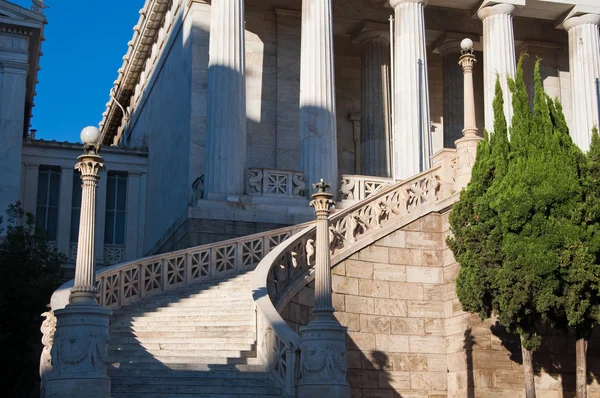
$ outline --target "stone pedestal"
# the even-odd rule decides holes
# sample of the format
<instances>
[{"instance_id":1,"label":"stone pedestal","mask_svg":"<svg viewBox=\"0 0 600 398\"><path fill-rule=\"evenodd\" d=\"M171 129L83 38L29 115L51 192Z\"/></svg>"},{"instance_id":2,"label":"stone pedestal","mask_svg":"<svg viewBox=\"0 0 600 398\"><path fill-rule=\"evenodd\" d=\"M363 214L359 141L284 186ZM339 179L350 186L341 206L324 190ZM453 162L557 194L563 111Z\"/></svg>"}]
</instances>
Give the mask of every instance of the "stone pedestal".
<instances>
[{"instance_id":1,"label":"stone pedestal","mask_svg":"<svg viewBox=\"0 0 600 398\"><path fill-rule=\"evenodd\" d=\"M576 145L583 151L588 151L590 146L592 128L599 125L600 111L596 83L596 79L600 78L600 40L598 28L600 24L600 14L586 14L581 16L572 17L563 22L563 27L568 31L569 41L569 67L571 79L572 107L573 113L571 135Z\"/></svg>"},{"instance_id":2,"label":"stone pedestal","mask_svg":"<svg viewBox=\"0 0 600 398\"><path fill-rule=\"evenodd\" d=\"M304 0L302 10L302 25L300 85L300 127L301 149L301 169L304 173L307 185L315 183L321 178L332 182L333 192L337 192L338 180L338 166L334 67L333 44L333 26L331 6L331 0Z\"/></svg>"},{"instance_id":3,"label":"stone pedestal","mask_svg":"<svg viewBox=\"0 0 600 398\"><path fill-rule=\"evenodd\" d=\"M362 90L361 113L361 169L357 172L363 175L386 177L390 176L389 144L390 140L390 79L389 72L390 54L389 33L381 30L387 27L379 24L365 23L354 37L354 41L362 45Z\"/></svg>"},{"instance_id":4,"label":"stone pedestal","mask_svg":"<svg viewBox=\"0 0 600 398\"><path fill-rule=\"evenodd\" d=\"M321 320L317 319L300 329L302 334L302 344L301 367L302 377L298 386L298 398L316 397L339 398L348 398L350 394L350 389L347 379L346 327L341 326L334 320Z\"/></svg>"},{"instance_id":5,"label":"stone pedestal","mask_svg":"<svg viewBox=\"0 0 600 398\"><path fill-rule=\"evenodd\" d=\"M443 59L443 142L444 148L454 148L456 140L462 138L462 131L464 119L463 73L456 61L460 53L460 40L450 40L443 43L438 49Z\"/></svg>"},{"instance_id":6,"label":"stone pedestal","mask_svg":"<svg viewBox=\"0 0 600 398\"><path fill-rule=\"evenodd\" d=\"M508 4L497 4L497 5L485 7L478 11L478 16L483 22L484 81L484 94L485 128L488 132L493 132L494 121L493 102L495 95L495 86L497 77L499 76L504 98L504 111L507 123L510 127L513 113L512 106L512 96L508 87L507 77L515 78L516 72L516 63L513 24L513 15L516 10L515 6Z\"/></svg>"},{"instance_id":7,"label":"stone pedestal","mask_svg":"<svg viewBox=\"0 0 600 398\"><path fill-rule=\"evenodd\" d=\"M240 195L244 193L245 182L247 129L246 118L244 3L244 0L213 0L211 7L211 24L209 56L206 135L205 195L219 195L225 197L229 194Z\"/></svg>"},{"instance_id":8,"label":"stone pedestal","mask_svg":"<svg viewBox=\"0 0 600 398\"><path fill-rule=\"evenodd\" d=\"M57 322L51 353L52 370L47 380L45 398L110 398L111 382L106 372L108 361L109 322L111 311L103 309L96 305L70 305L61 310L55 311Z\"/></svg>"},{"instance_id":9,"label":"stone pedestal","mask_svg":"<svg viewBox=\"0 0 600 398\"><path fill-rule=\"evenodd\" d=\"M426 42L424 14L424 8L429 0L391 0L390 5L394 8L395 16L395 53L394 58L395 78L394 85L395 101L393 157L394 161L395 178L401 180L409 178L431 167L431 136Z\"/></svg>"}]
</instances>

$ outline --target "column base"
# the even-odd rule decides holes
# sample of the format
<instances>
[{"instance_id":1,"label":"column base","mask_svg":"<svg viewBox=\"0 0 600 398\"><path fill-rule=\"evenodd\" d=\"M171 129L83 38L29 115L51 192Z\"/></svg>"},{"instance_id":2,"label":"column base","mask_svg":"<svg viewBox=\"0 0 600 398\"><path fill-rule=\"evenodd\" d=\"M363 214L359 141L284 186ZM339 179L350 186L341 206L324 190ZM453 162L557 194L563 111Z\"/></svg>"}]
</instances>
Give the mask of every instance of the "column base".
<instances>
[{"instance_id":1,"label":"column base","mask_svg":"<svg viewBox=\"0 0 600 398\"><path fill-rule=\"evenodd\" d=\"M454 186L454 191L459 192L469 184L473 166L475 162L477 149L479 143L483 138L475 135L473 136L466 136L460 139L455 142L457 155L456 164L456 174Z\"/></svg>"},{"instance_id":2,"label":"column base","mask_svg":"<svg viewBox=\"0 0 600 398\"><path fill-rule=\"evenodd\" d=\"M302 378L298 386L298 398L324 396L328 398L346 398L350 396L350 389L347 379L347 361L346 338L347 328L340 325L332 316L330 319L316 319L301 329L302 335L302 352L300 365L302 374Z\"/></svg>"},{"instance_id":3,"label":"column base","mask_svg":"<svg viewBox=\"0 0 600 398\"><path fill-rule=\"evenodd\" d=\"M112 311L104 309L97 305L78 305L70 304L63 309L55 311L57 322L53 345L51 351L52 369L48 376L45 388L45 398L110 398L111 381L106 372L108 363L109 320Z\"/></svg>"}]
</instances>

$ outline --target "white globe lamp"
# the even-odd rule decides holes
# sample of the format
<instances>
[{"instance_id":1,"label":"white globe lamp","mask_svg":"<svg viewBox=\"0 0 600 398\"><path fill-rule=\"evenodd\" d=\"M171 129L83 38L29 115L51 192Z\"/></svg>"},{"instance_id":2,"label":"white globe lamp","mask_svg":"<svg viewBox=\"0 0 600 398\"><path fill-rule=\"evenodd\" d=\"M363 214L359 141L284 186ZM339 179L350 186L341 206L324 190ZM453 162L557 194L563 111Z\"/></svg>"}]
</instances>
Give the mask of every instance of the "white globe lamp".
<instances>
[{"instance_id":1,"label":"white globe lamp","mask_svg":"<svg viewBox=\"0 0 600 398\"><path fill-rule=\"evenodd\" d=\"M466 38L461 41L461 48L465 53L469 53L473 51L474 44L472 40L470 38Z\"/></svg>"},{"instance_id":2,"label":"white globe lamp","mask_svg":"<svg viewBox=\"0 0 600 398\"><path fill-rule=\"evenodd\" d=\"M89 127L86 127L81 131L80 138L83 144L92 145L96 145L100 143L101 135L100 131L97 127L91 126L87 126Z\"/></svg>"}]
</instances>

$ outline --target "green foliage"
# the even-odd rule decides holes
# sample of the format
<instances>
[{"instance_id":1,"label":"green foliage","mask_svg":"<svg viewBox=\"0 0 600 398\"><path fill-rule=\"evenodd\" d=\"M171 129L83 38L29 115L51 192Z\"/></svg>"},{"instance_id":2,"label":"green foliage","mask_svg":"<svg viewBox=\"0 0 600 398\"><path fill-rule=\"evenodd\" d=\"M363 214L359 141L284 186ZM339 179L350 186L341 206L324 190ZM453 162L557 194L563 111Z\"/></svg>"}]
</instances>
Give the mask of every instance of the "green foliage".
<instances>
[{"instance_id":1,"label":"green foliage","mask_svg":"<svg viewBox=\"0 0 600 398\"><path fill-rule=\"evenodd\" d=\"M41 339L40 326L42 321L40 314L45 311L50 296L61 283L61 265L67 259L54 248L49 246L45 233L36 229L34 217L30 213L25 213L18 204L9 206L7 213L6 235L0 243L0 311L0 343L5 357L10 365L3 370L2 377L3 394L9 397L27 397L35 393L35 386L39 378L39 362L41 351Z\"/></svg>"},{"instance_id":2,"label":"green foliage","mask_svg":"<svg viewBox=\"0 0 600 398\"><path fill-rule=\"evenodd\" d=\"M509 79L514 114L509 142L502 107L502 93L498 82L494 104L496 132L480 144L471 182L463 192L450 217L451 228L454 236L448 243L461 267L457 282L457 295L465 310L479 313L483 319L496 314L500 323L523 338L524 347L529 350L536 349L540 343L535 326L544 321L560 322L565 320L572 326L591 319L596 322L599 273L595 266L599 259L594 253L600 253L600 232L595 221L600 215L600 138L595 134L595 144L588 161L570 138L560 104L549 99L543 90L538 61L534 72L535 92L533 113L530 107L522 69L523 56L521 56L515 80Z\"/></svg>"}]
</instances>

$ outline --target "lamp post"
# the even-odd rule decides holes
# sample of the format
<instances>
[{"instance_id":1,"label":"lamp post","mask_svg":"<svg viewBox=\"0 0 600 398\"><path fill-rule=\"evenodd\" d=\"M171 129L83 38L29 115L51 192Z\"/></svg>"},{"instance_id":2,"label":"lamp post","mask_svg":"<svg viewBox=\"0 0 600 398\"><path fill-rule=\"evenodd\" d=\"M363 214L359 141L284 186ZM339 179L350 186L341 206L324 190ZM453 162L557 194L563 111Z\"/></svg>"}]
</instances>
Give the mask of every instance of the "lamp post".
<instances>
[{"instance_id":1,"label":"lamp post","mask_svg":"<svg viewBox=\"0 0 600 398\"><path fill-rule=\"evenodd\" d=\"M463 137L457 140L455 143L457 150L457 156L456 175L454 187L455 191L460 191L470 182L473 165L475 160L478 143L482 138L477 135L478 130L476 124L476 120L473 81L473 70L474 66L477 61L473 51L473 41L468 38L461 41L461 56L458 63L462 67L464 75L464 122Z\"/></svg>"},{"instance_id":2,"label":"lamp post","mask_svg":"<svg viewBox=\"0 0 600 398\"><path fill-rule=\"evenodd\" d=\"M336 203L332 200L331 187L322 180L313 185L315 192L312 196L311 206L315 208L317 218L316 225L315 303L313 310L315 319L306 326L301 328L302 334L302 345L301 364L302 376L298 388L298 396L307 397L326 396L332 398L344 398L350 395L349 385L347 381L346 327L341 326L333 316L332 293L331 260L329 245L329 216L331 208Z\"/></svg>"},{"instance_id":3,"label":"lamp post","mask_svg":"<svg viewBox=\"0 0 600 398\"><path fill-rule=\"evenodd\" d=\"M95 286L94 257L95 209L97 183L100 170L104 168L103 159L99 154L101 135L96 127L86 127L80 132L85 154L78 157L78 162L74 167L81 172L82 186L82 196L79 233L74 286L71 290L70 303L63 309L55 311L57 322L51 354L52 371L48 377L46 398L77 398L85 396L87 398L110 398L111 383L106 371L108 361L109 319L112 311L104 309L96 303L97 290Z\"/></svg>"}]
</instances>

